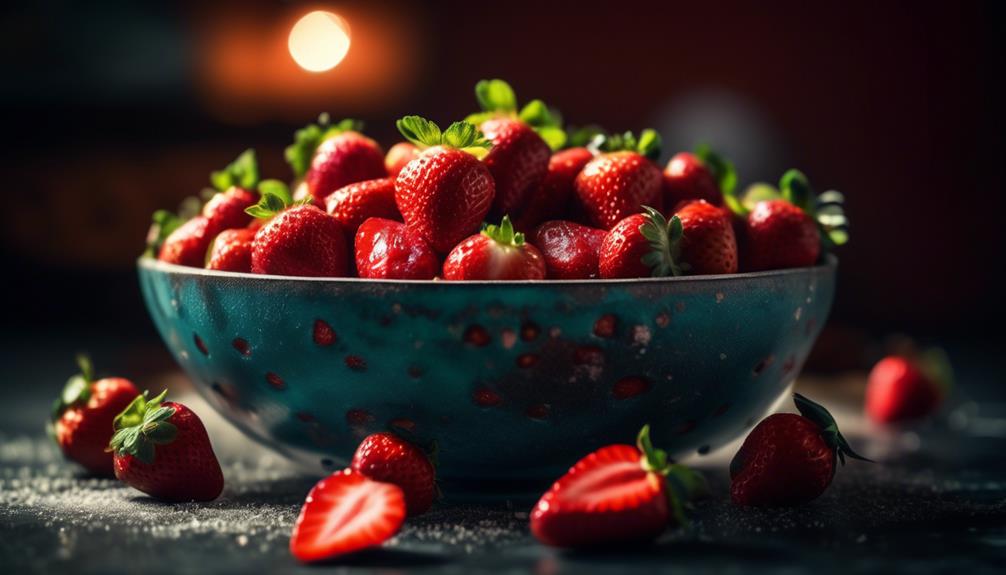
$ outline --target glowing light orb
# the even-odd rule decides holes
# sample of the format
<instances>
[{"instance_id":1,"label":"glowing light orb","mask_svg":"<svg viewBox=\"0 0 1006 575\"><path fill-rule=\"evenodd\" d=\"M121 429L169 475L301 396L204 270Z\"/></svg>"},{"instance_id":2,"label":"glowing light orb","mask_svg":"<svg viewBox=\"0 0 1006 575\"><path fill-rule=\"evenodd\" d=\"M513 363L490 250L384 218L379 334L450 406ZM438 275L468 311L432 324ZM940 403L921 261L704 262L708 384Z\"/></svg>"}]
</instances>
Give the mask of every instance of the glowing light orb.
<instances>
[{"instance_id":1,"label":"glowing light orb","mask_svg":"<svg viewBox=\"0 0 1006 575\"><path fill-rule=\"evenodd\" d=\"M292 28L288 40L289 51L295 62L305 70L312 72L324 72L337 66L347 54L351 43L348 23L337 15L331 12L318 10L311 12L300 18Z\"/></svg>"}]
</instances>

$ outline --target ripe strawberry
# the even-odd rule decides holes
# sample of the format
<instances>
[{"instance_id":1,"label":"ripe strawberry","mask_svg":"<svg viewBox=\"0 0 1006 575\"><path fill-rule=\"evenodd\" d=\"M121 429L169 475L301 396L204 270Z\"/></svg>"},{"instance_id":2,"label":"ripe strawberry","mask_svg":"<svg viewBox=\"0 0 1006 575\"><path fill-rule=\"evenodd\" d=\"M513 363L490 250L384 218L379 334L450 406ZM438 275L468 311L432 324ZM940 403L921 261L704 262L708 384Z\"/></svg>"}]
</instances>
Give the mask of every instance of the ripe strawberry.
<instances>
[{"instance_id":1,"label":"ripe strawberry","mask_svg":"<svg viewBox=\"0 0 1006 575\"><path fill-rule=\"evenodd\" d=\"M731 497L735 504L746 506L791 506L808 502L818 497L831 484L838 460L844 465L846 457L869 461L854 452L840 432L834 420L825 408L798 394L794 394L794 400L801 415L784 413L772 415L763 420L752 430L731 462Z\"/></svg>"},{"instance_id":2,"label":"ripe strawberry","mask_svg":"<svg viewBox=\"0 0 1006 575\"><path fill-rule=\"evenodd\" d=\"M554 217L563 217L574 193L574 183L577 176L582 169L595 155L585 147L578 147L557 152L550 157L548 170L541 184L530 195L524 208L514 220L515 228L522 231L531 230L541 222Z\"/></svg>"},{"instance_id":3,"label":"ripe strawberry","mask_svg":"<svg viewBox=\"0 0 1006 575\"><path fill-rule=\"evenodd\" d=\"M215 230L208 219L202 216L197 216L183 223L167 236L160 248L158 259L165 262L190 267L203 267L210 244L215 236Z\"/></svg>"},{"instance_id":4,"label":"ripe strawberry","mask_svg":"<svg viewBox=\"0 0 1006 575\"><path fill-rule=\"evenodd\" d=\"M728 212L703 200L697 200L686 204L675 213L680 220L683 231L677 259L683 271L692 274L729 274L736 273L738 269L738 250L732 221Z\"/></svg>"},{"instance_id":5,"label":"ripe strawberry","mask_svg":"<svg viewBox=\"0 0 1006 575\"><path fill-rule=\"evenodd\" d=\"M400 528L406 516L405 496L400 488L393 484L374 481L351 469L347 469L335 473L317 483L308 494L292 531L290 542L290 552L301 562L315 562L330 559L379 545L394 535Z\"/></svg>"},{"instance_id":6,"label":"ripe strawberry","mask_svg":"<svg viewBox=\"0 0 1006 575\"><path fill-rule=\"evenodd\" d=\"M421 449L392 433L383 432L370 435L363 440L355 452L351 465L352 469L373 480L394 484L401 488L405 498L408 515L413 516L423 513L430 508L436 495L435 470L429 459Z\"/></svg>"},{"instance_id":7,"label":"ripe strawberry","mask_svg":"<svg viewBox=\"0 0 1006 575\"><path fill-rule=\"evenodd\" d=\"M278 213L255 234L252 244L251 273L289 276L340 277L347 275L348 258L345 234L343 228L335 218L313 205L301 204L287 208L284 199L269 193L263 193L260 203L248 209L255 217L266 217Z\"/></svg>"},{"instance_id":8,"label":"ripe strawberry","mask_svg":"<svg viewBox=\"0 0 1006 575\"><path fill-rule=\"evenodd\" d=\"M325 199L326 211L336 219L350 235L354 234L364 220L372 217L401 220L395 199L395 178L381 178L353 183L337 190Z\"/></svg>"},{"instance_id":9,"label":"ripe strawberry","mask_svg":"<svg viewBox=\"0 0 1006 575\"><path fill-rule=\"evenodd\" d=\"M256 233L256 229L242 228L223 230L213 242L208 260L206 264L206 269L235 272L250 273L251 269L251 255L253 239Z\"/></svg>"},{"instance_id":10,"label":"ripe strawberry","mask_svg":"<svg viewBox=\"0 0 1006 575\"><path fill-rule=\"evenodd\" d=\"M489 225L480 233L472 236L457 245L448 255L444 263L442 277L447 280L536 280L545 278L545 264L540 252L533 246L526 243L523 233L515 233L508 217L504 216L500 226Z\"/></svg>"},{"instance_id":11,"label":"ripe strawberry","mask_svg":"<svg viewBox=\"0 0 1006 575\"><path fill-rule=\"evenodd\" d=\"M81 465L93 474L107 476L113 475L112 455L105 450L112 436L112 421L133 399L139 392L131 381L121 378L106 378L95 380L90 359L82 354L76 358L81 372L69 379L60 396L54 404L50 424L50 431L65 456Z\"/></svg>"},{"instance_id":12,"label":"ripe strawberry","mask_svg":"<svg viewBox=\"0 0 1006 575\"><path fill-rule=\"evenodd\" d=\"M440 271L440 260L433 248L416 232L400 222L381 218L369 218L358 228L355 239L355 262L359 277L375 279L433 279Z\"/></svg>"},{"instance_id":13,"label":"ripe strawberry","mask_svg":"<svg viewBox=\"0 0 1006 575\"><path fill-rule=\"evenodd\" d=\"M707 147L702 146L696 153L682 152L673 156L664 170L663 181L664 207L669 210L676 210L678 205L685 201L696 200L704 200L716 206L721 206L724 202L724 188L729 194L733 191L737 178L732 164L713 152Z\"/></svg>"},{"instance_id":14,"label":"ripe strawberry","mask_svg":"<svg viewBox=\"0 0 1006 575\"><path fill-rule=\"evenodd\" d=\"M403 136L418 146L427 149L402 169L395 182L396 202L406 224L422 236L440 253L445 253L477 229L491 206L495 190L494 182L487 168L477 157L485 154L490 145L474 125L464 122L455 122L443 134L436 124L417 116L406 116L396 123Z\"/></svg>"},{"instance_id":15,"label":"ripe strawberry","mask_svg":"<svg viewBox=\"0 0 1006 575\"><path fill-rule=\"evenodd\" d=\"M576 194L577 209L584 214L590 224L599 228L610 229L621 220L639 211L643 205L655 206L659 210L662 205L661 173L650 158L659 155L660 138L653 130L645 130L638 140L630 133L605 139L603 146L605 152L588 162L579 173L574 183Z\"/></svg>"},{"instance_id":16,"label":"ripe strawberry","mask_svg":"<svg viewBox=\"0 0 1006 575\"><path fill-rule=\"evenodd\" d=\"M582 547L656 539L669 525L686 523L683 508L685 502L704 488L702 477L681 465L670 463L665 452L654 448L649 439L649 425L640 432L636 447L628 445L612 445L599 449L580 460L543 495L531 512L530 525L533 535L544 544L560 547Z\"/></svg>"},{"instance_id":17,"label":"ripe strawberry","mask_svg":"<svg viewBox=\"0 0 1006 575\"><path fill-rule=\"evenodd\" d=\"M209 501L218 497L223 488L223 476L205 428L197 415L182 404L163 401L166 391L148 401L147 394L137 395L125 410L116 417L113 423L115 432L109 444L109 450L113 452L116 477L134 488L164 501Z\"/></svg>"},{"instance_id":18,"label":"ripe strawberry","mask_svg":"<svg viewBox=\"0 0 1006 575\"><path fill-rule=\"evenodd\" d=\"M870 372L866 394L866 413L877 423L891 423L923 418L935 412L948 392L952 382L952 374L945 354L939 349L929 351L920 357L896 355L886 357L876 364Z\"/></svg>"},{"instance_id":19,"label":"ripe strawberry","mask_svg":"<svg viewBox=\"0 0 1006 575\"><path fill-rule=\"evenodd\" d=\"M322 114L318 124L312 124L296 132L294 143L286 149L286 157L297 178L303 178L311 195L318 200L322 200L336 190L354 182L385 177L384 153L376 142L360 133L363 123L347 119L331 126L327 114Z\"/></svg>"},{"instance_id":20,"label":"ripe strawberry","mask_svg":"<svg viewBox=\"0 0 1006 575\"><path fill-rule=\"evenodd\" d=\"M553 220L541 224L534 233L533 242L539 249L543 257L549 279L593 279L599 277L598 264L600 248L608 232L562 220Z\"/></svg>"},{"instance_id":21,"label":"ripe strawberry","mask_svg":"<svg viewBox=\"0 0 1006 575\"><path fill-rule=\"evenodd\" d=\"M418 156L420 152L420 148L409 142L399 142L392 146L388 151L385 157L385 165L388 177L394 178L398 175L403 167Z\"/></svg>"},{"instance_id":22,"label":"ripe strawberry","mask_svg":"<svg viewBox=\"0 0 1006 575\"><path fill-rule=\"evenodd\" d=\"M259 195L244 188L232 187L225 191L217 193L203 206L202 214L209 222L211 229L218 233L224 230L246 227L253 218L246 213L246 209L257 203Z\"/></svg>"},{"instance_id":23,"label":"ripe strawberry","mask_svg":"<svg viewBox=\"0 0 1006 575\"><path fill-rule=\"evenodd\" d=\"M519 214L525 207L529 198L539 186L547 173L551 151L547 144L537 135L533 129L520 121L506 118L495 118L483 122L480 127L493 146L484 161L495 181L496 191L490 215L494 218L509 214Z\"/></svg>"},{"instance_id":24,"label":"ripe strawberry","mask_svg":"<svg viewBox=\"0 0 1006 575\"><path fill-rule=\"evenodd\" d=\"M631 215L618 222L608 233L602 242L599 252L599 274L604 279L620 278L660 277L671 275L680 276L683 272L674 255L683 232L680 220L675 215L668 221L655 209L643 206L644 213Z\"/></svg>"}]
</instances>

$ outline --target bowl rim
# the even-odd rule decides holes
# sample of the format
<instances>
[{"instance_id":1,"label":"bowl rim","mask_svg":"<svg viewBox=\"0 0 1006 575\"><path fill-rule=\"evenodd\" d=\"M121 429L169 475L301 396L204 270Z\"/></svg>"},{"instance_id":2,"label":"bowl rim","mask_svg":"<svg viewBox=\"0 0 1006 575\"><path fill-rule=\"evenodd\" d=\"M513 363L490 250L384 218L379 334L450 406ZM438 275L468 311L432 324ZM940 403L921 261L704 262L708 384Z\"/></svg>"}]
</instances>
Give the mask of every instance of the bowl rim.
<instances>
[{"instance_id":1,"label":"bowl rim","mask_svg":"<svg viewBox=\"0 0 1006 575\"><path fill-rule=\"evenodd\" d=\"M449 281L440 279L428 280L417 280L377 279L353 277L327 277L285 276L211 270L186 266L164 262L148 256L139 257L136 264L139 268L188 276L218 278L237 278L249 280L307 283L382 285L473 286L515 286L584 285L611 286L666 284L723 281L736 281L836 271L839 259L833 254L826 254L822 262L814 266L728 274L714 274L687 276L607 279L554 279L532 280L487 280Z\"/></svg>"}]
</instances>

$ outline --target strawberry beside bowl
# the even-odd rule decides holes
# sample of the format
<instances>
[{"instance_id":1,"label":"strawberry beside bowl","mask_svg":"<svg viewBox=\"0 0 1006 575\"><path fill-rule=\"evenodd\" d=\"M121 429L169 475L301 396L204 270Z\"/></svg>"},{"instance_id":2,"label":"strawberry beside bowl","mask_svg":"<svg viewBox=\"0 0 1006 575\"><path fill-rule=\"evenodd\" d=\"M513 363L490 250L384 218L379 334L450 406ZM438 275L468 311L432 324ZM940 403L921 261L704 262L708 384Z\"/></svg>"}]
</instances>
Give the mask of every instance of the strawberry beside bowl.
<instances>
[{"instance_id":1,"label":"strawberry beside bowl","mask_svg":"<svg viewBox=\"0 0 1006 575\"><path fill-rule=\"evenodd\" d=\"M740 435L780 397L794 381L826 319L833 298L836 260L815 267L730 275L620 280L504 282L390 281L277 277L202 270L142 258L138 265L142 291L152 319L171 352L212 405L247 434L321 472L345 467L362 437L389 428L427 446L437 445L438 477L445 487L477 491L491 480L539 482L555 478L581 455L613 442L631 442L643 424L651 424L653 440L677 457L709 451Z\"/></svg>"}]
</instances>

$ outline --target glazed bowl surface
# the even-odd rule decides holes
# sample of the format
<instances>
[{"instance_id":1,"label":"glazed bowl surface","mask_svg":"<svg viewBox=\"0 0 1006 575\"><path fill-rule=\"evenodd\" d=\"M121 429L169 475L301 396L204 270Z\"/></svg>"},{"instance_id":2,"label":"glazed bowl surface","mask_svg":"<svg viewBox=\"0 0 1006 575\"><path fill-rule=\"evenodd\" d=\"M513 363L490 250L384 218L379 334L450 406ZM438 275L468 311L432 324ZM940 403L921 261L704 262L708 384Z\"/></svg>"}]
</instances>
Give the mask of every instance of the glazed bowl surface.
<instances>
[{"instance_id":1,"label":"glazed bowl surface","mask_svg":"<svg viewBox=\"0 0 1006 575\"><path fill-rule=\"evenodd\" d=\"M362 436L390 428L436 450L438 478L446 484L485 486L494 481L541 481L555 478L580 457L604 444L632 441L643 423L651 424L653 441L676 457L709 451L742 434L791 387L825 321L833 300L836 260L815 267L736 275L594 281L499 282L381 281L348 278L290 278L208 271L141 259L138 268L143 295L152 319L174 357L213 406L247 434L322 473L346 466Z\"/></svg>"}]
</instances>

